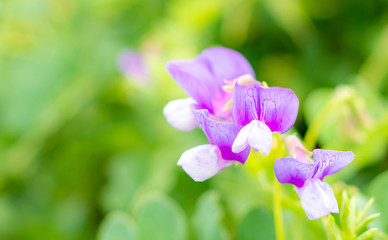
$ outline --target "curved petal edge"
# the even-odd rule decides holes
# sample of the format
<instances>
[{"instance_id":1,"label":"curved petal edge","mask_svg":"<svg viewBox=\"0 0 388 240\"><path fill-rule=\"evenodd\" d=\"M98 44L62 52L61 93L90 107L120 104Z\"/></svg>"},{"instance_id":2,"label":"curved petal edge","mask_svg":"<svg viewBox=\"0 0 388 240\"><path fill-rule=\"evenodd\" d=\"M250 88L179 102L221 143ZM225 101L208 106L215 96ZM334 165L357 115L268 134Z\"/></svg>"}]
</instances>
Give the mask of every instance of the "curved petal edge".
<instances>
[{"instance_id":1,"label":"curved petal edge","mask_svg":"<svg viewBox=\"0 0 388 240\"><path fill-rule=\"evenodd\" d=\"M168 123L175 128L182 131L190 131L197 127L197 124L191 109L191 105L196 103L193 99L189 98L185 98L183 99L179 99L171 101L167 103L163 110L163 113Z\"/></svg>"},{"instance_id":2,"label":"curved petal edge","mask_svg":"<svg viewBox=\"0 0 388 240\"><path fill-rule=\"evenodd\" d=\"M220 150L217 146L209 144L197 146L186 151L182 154L177 164L182 167L185 172L195 181L200 182L204 181L215 175L226 167L232 164L233 161L224 160L221 156Z\"/></svg>"}]
</instances>

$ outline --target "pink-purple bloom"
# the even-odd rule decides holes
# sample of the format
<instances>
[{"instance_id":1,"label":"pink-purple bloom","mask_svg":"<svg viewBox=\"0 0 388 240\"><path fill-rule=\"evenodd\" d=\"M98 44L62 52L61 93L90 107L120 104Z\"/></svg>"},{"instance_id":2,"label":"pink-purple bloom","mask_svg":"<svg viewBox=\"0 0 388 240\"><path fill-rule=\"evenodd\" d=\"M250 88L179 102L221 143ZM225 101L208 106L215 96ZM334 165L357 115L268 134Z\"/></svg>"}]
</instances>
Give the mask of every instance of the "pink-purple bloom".
<instances>
[{"instance_id":1,"label":"pink-purple bloom","mask_svg":"<svg viewBox=\"0 0 388 240\"><path fill-rule=\"evenodd\" d=\"M324 150L320 149L315 149L313 152L313 163L306 163L303 156L302 159L285 157L276 160L275 165L275 175L280 183L294 184L296 188L296 191L300 198L302 206L307 216L310 220L317 219L330 213L338 213L339 211L337 202L332 189L323 179L327 176L331 175L341 170L349 164L354 159L354 154L350 151L345 152L341 151Z\"/></svg>"},{"instance_id":2,"label":"pink-purple bloom","mask_svg":"<svg viewBox=\"0 0 388 240\"><path fill-rule=\"evenodd\" d=\"M247 74L255 78L255 74L249 62L239 53L231 49L220 47L215 47L204 50L199 56L191 60L169 61L166 68L172 77L187 94L191 98L187 99L180 99L169 102L164 109L164 114L168 122L174 127L183 131L189 131L198 126L194 120L194 116L189 114L190 110L190 106L193 102L199 108L208 110L211 115L216 119L227 121L231 120L231 110L223 108L232 98L232 93L224 90L223 87L239 77Z\"/></svg>"},{"instance_id":3,"label":"pink-purple bloom","mask_svg":"<svg viewBox=\"0 0 388 240\"><path fill-rule=\"evenodd\" d=\"M166 67L168 71L173 78L189 96L189 98L175 100L168 103L164 109L163 112L168 122L177 129L184 131L190 131L196 127L200 127L208 138L210 144L202 145L192 148L184 152L177 163L196 181L203 181L213 176L234 162L244 163L248 157L249 153L249 148L244 149L239 153L234 153L231 148L234 140L242 127L232 122L231 112L230 108L225 107L232 99L234 93L223 89L226 86L234 85L234 81L239 77L249 75L252 79L255 75L253 69L247 60L239 53L233 50L221 47L214 47L203 51L201 54L192 60L184 61L173 61L168 63Z\"/></svg>"},{"instance_id":4,"label":"pink-purple bloom","mask_svg":"<svg viewBox=\"0 0 388 240\"><path fill-rule=\"evenodd\" d=\"M145 85L150 80L149 71L146 65L144 58L144 56L140 53L133 49L126 49L119 54L118 61L118 66L123 75L133 81L141 85Z\"/></svg>"},{"instance_id":5,"label":"pink-purple bloom","mask_svg":"<svg viewBox=\"0 0 388 240\"><path fill-rule=\"evenodd\" d=\"M168 63L166 67L168 71L173 78L189 96L189 98L175 100L168 103L164 108L163 112L168 122L177 129L184 131L189 131L199 126L206 135L210 144L197 146L183 153L178 163L195 181L203 181L221 171L234 161L245 163L250 151L250 145L255 150L261 150L266 156L272 147L272 132L283 133L289 130L295 122L299 104L297 97L291 90L274 87L265 87L259 82L255 80L255 74L249 62L239 53L233 50L221 47L214 47L203 51L198 57L188 61L173 61Z\"/></svg>"},{"instance_id":6,"label":"pink-purple bloom","mask_svg":"<svg viewBox=\"0 0 388 240\"><path fill-rule=\"evenodd\" d=\"M299 104L298 99L292 90L276 87L264 87L258 82L242 85L237 82L234 91L232 112L233 120L243 127L234 142L233 147L233 152L240 152L248 146L250 146L256 151L261 151L264 155L268 155L272 146L272 132L282 134L288 131L294 124L297 116Z\"/></svg>"},{"instance_id":7,"label":"pink-purple bloom","mask_svg":"<svg viewBox=\"0 0 388 240\"><path fill-rule=\"evenodd\" d=\"M246 163L251 148L256 151L261 151L264 155L268 155L272 147L273 133L282 134L287 132L295 123L300 102L292 90L276 87L269 87L255 80L255 74L249 62L239 53L233 50L221 47L214 47L203 51L198 57L188 61L173 61L168 63L166 67L171 76L187 94L189 98L180 99L169 102L165 107L163 112L168 122L174 127L183 131L189 131L199 126L207 137L209 144L199 145L184 152L179 159L178 163L190 177L196 181L203 181L213 176L234 162ZM311 154L294 134L283 139L290 156L277 159L275 163L275 175L279 182L295 185L296 191L300 198L302 207L309 219L316 219L331 213L338 213L338 206L332 189L327 183L323 182L324 178L341 170L353 160L354 154L349 152L315 149Z\"/></svg>"}]
</instances>

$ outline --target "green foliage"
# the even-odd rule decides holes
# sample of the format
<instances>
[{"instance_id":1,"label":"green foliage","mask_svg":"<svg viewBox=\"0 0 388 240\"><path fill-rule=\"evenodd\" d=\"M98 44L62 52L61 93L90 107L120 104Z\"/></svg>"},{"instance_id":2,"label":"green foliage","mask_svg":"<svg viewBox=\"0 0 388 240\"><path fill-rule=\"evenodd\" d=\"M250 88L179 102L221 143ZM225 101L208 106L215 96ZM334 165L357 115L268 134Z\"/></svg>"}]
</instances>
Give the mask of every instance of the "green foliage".
<instances>
[{"instance_id":1,"label":"green foliage","mask_svg":"<svg viewBox=\"0 0 388 240\"><path fill-rule=\"evenodd\" d=\"M144 180L144 174L145 168L142 166L143 162L141 157L133 153L127 154L122 154L113 158L108 168L108 177L109 181L107 185L102 193L102 204L107 212L114 210L125 210L129 209L137 191L141 185Z\"/></svg>"},{"instance_id":2,"label":"green foliage","mask_svg":"<svg viewBox=\"0 0 388 240\"><path fill-rule=\"evenodd\" d=\"M241 221L238 228L238 239L244 240L248 240L250 239L254 240L259 239L276 239L275 231L274 220L270 212L265 208L256 208L247 213L245 217Z\"/></svg>"},{"instance_id":3,"label":"green foliage","mask_svg":"<svg viewBox=\"0 0 388 240\"><path fill-rule=\"evenodd\" d=\"M369 190L370 195L374 197L377 208L380 213L381 211L381 216L384 230L388 233L388 204L387 206L388 200L388 193L387 189L388 183L388 172L384 172L377 176L370 185Z\"/></svg>"},{"instance_id":4,"label":"green foliage","mask_svg":"<svg viewBox=\"0 0 388 240\"><path fill-rule=\"evenodd\" d=\"M373 214L366 217L367 214L372 206L374 200L370 199L363 208L364 209L359 209L356 204L356 197L350 197L350 199L344 190L342 197L342 204L340 210L340 214L338 222L336 223L333 216L331 215L328 216L328 224L327 228L328 234L329 239L337 240L364 239L372 239L378 228L370 228L369 224L380 216L380 213Z\"/></svg>"},{"instance_id":5,"label":"green foliage","mask_svg":"<svg viewBox=\"0 0 388 240\"><path fill-rule=\"evenodd\" d=\"M373 164L377 161L381 161L385 153L387 139L386 136L378 133L382 131L381 125L385 120L381 106L383 99L377 99L378 104L368 106L367 99L371 98L363 98L363 93L368 86L364 86L362 90L357 87L347 86L340 86L334 90L326 88L317 89L310 94L305 103L305 117L310 126L305 140L311 149L318 141L327 149L352 150L357 156L354 163L358 168ZM372 118L372 114L376 114L378 117Z\"/></svg>"},{"instance_id":6,"label":"green foliage","mask_svg":"<svg viewBox=\"0 0 388 240\"><path fill-rule=\"evenodd\" d=\"M135 211L135 215L138 223L141 240L151 240L155 239L166 240L181 240L186 239L187 231L187 223L183 212L175 202L164 196L160 195L150 195L143 199Z\"/></svg>"},{"instance_id":7,"label":"green foliage","mask_svg":"<svg viewBox=\"0 0 388 240\"><path fill-rule=\"evenodd\" d=\"M286 239L351 239L387 239L388 225L387 191L388 93L388 54L387 1L343 1L285 0L241 1L203 0L185 1L141 0L29 0L0 0L0 239L79 240L96 239L274 239L273 184L273 162L283 151L272 151L269 158L254 153L245 165L235 164L205 183L195 183L175 164L182 152L191 147L208 142L200 130L182 133L167 124L162 114L162 108L170 100L186 96L165 70L166 61L178 59L190 59L207 47L218 45L234 48L246 56L256 71L258 80L265 81L271 86L291 88L300 99L300 113L292 131L304 137L308 146L353 151L356 157L346 170L327 179L328 182L343 181L358 188L362 197L376 199L363 209L353 197L340 201L340 215L332 214L327 220L308 221L301 207L298 196L291 186L282 186L280 199ZM129 77L124 77L117 67L117 56L127 47L143 55L149 74L149 81L142 85ZM336 192L339 201L343 188Z\"/></svg>"},{"instance_id":8,"label":"green foliage","mask_svg":"<svg viewBox=\"0 0 388 240\"><path fill-rule=\"evenodd\" d=\"M195 233L197 239L210 240L226 240L231 239L226 229L222 223L223 215L223 210L219 202L219 195L213 191L203 193L197 202L196 208L193 217L193 225L196 235Z\"/></svg>"},{"instance_id":9,"label":"green foliage","mask_svg":"<svg viewBox=\"0 0 388 240\"><path fill-rule=\"evenodd\" d=\"M138 239L136 228L133 220L124 212L110 212L104 219L101 224L98 234L98 240L124 240L122 239L130 240L134 240Z\"/></svg>"}]
</instances>

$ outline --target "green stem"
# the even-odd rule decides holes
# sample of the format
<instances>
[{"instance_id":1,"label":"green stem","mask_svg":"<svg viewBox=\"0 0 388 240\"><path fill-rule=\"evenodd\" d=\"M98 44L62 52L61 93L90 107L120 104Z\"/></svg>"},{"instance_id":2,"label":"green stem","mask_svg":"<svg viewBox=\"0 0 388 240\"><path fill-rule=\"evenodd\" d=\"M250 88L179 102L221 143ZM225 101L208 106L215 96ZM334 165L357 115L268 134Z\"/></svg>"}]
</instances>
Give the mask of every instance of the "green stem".
<instances>
[{"instance_id":1,"label":"green stem","mask_svg":"<svg viewBox=\"0 0 388 240\"><path fill-rule=\"evenodd\" d=\"M274 215L276 234L277 240L284 240L284 231L282 217L281 197L281 186L279 182L278 182L275 177L274 183L275 181L274 196L273 206L274 210Z\"/></svg>"},{"instance_id":2,"label":"green stem","mask_svg":"<svg viewBox=\"0 0 388 240\"><path fill-rule=\"evenodd\" d=\"M332 98L328 101L324 107L314 119L312 123L309 127L305 135L304 142L305 147L309 150L311 150L315 147L319 134L319 133L328 117L333 110L337 109L353 97L354 93L351 89L344 87L341 88L337 89Z\"/></svg>"},{"instance_id":3,"label":"green stem","mask_svg":"<svg viewBox=\"0 0 388 240\"><path fill-rule=\"evenodd\" d=\"M366 60L362 65L358 76L360 80L365 82L375 90L379 91L384 80L384 78L388 72L388 45L386 44L388 40L388 27L384 27L381 31L381 34L377 40L370 54Z\"/></svg>"}]
</instances>

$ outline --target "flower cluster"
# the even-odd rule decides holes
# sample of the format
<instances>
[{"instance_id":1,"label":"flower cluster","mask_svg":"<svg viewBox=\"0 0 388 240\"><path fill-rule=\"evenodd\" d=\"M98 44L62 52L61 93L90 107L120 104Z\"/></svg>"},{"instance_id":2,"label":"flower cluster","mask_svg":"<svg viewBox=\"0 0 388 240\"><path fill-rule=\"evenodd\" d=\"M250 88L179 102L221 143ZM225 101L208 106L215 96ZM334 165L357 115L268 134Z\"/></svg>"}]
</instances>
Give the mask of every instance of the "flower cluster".
<instances>
[{"instance_id":1,"label":"flower cluster","mask_svg":"<svg viewBox=\"0 0 388 240\"><path fill-rule=\"evenodd\" d=\"M172 77L187 94L189 98L175 100L168 103L164 108L163 112L168 122L174 127L183 131L189 131L197 127L201 128L210 144L199 145L184 152L179 159L178 163L190 177L197 181L203 181L213 176L234 162L245 163L249 155L251 149L262 152L266 157L272 149L273 133L284 134L294 125L297 116L299 104L298 99L292 90L278 87L268 87L266 83L257 81L253 69L247 60L239 53L233 50L221 47L215 47L204 50L199 56L191 60L169 62L166 67ZM340 170L352 161L354 155L350 152L345 152L322 150L317 149L313 151L314 164L310 158L311 154L295 136L291 135L284 140L286 144L290 157L278 159L275 163L275 174L279 182L283 183L294 184L307 216L311 219L318 218L331 212L338 212L338 206L332 190L327 183L322 182L323 178Z\"/></svg>"},{"instance_id":2,"label":"flower cluster","mask_svg":"<svg viewBox=\"0 0 388 240\"><path fill-rule=\"evenodd\" d=\"M306 214L309 219L316 219L326 215L331 212L338 213L338 205L331 187L326 183L322 181L325 177L333 174L341 170L349 164L353 160L354 155L351 151L345 152L319 149L315 149L312 153L305 149L301 142L294 134L285 138L286 145L292 157L283 157L275 161L275 175L280 183L286 183L295 185L295 189L300 198L302 206ZM312 154L313 160L310 157Z\"/></svg>"}]
</instances>

